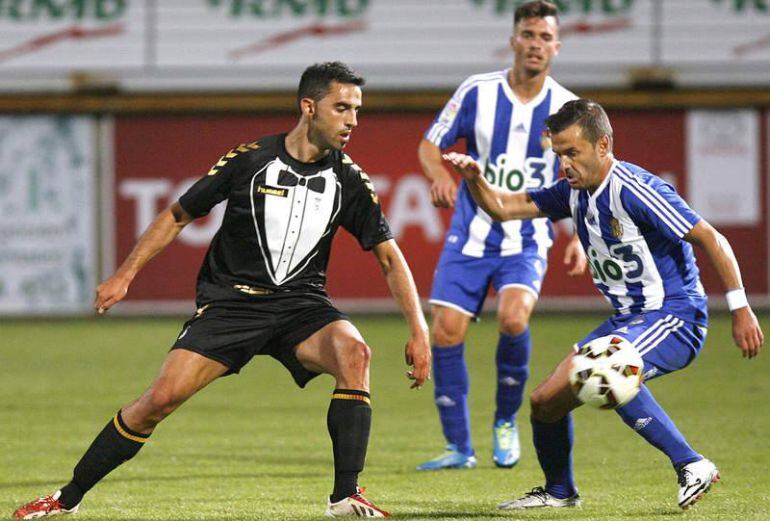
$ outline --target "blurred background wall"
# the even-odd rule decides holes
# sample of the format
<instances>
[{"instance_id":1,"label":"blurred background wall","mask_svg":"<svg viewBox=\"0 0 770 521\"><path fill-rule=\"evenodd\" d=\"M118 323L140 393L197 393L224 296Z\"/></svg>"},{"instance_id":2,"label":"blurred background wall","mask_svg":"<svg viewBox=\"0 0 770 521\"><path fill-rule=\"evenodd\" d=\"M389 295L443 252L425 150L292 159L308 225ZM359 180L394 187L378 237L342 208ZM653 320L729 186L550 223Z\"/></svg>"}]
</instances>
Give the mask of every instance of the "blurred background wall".
<instances>
[{"instance_id":1,"label":"blurred background wall","mask_svg":"<svg viewBox=\"0 0 770 521\"><path fill-rule=\"evenodd\" d=\"M420 172L415 149L423 132L460 82L471 74L506 68L513 62L508 43L515 0L0 0L0 315L88 314L94 286L120 262L156 213L172 202L229 149L267 134L291 129L296 120L294 92L301 71L312 62L342 59L367 77L362 116L348 152L374 180L386 213L413 270L422 296L426 298L450 214L430 205L429 184ZM614 125L617 157L643 165L673 183L697 211L727 234L742 265L746 286L755 305L770 306L768 182L770 167L770 0L560 0L562 47L552 74L560 83L607 106ZM136 279L126 300L114 310L125 313L185 313L191 310L195 273L224 208L195 223ZM338 238L329 276L329 291L342 307L349 310L391 310L391 302L376 263L343 232ZM604 308L588 277L569 279L559 265L568 228L559 226L540 309ZM705 286L719 307L722 290L713 272L701 261Z\"/></svg>"}]
</instances>

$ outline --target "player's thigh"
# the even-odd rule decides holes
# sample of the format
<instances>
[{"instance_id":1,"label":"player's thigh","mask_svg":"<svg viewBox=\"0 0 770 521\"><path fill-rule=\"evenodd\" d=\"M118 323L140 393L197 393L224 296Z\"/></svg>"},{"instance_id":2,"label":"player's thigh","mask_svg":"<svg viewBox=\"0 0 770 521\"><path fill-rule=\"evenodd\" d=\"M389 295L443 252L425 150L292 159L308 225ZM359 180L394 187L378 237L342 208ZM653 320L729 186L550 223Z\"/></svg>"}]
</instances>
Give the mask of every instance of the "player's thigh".
<instances>
[{"instance_id":1,"label":"player's thigh","mask_svg":"<svg viewBox=\"0 0 770 521\"><path fill-rule=\"evenodd\" d=\"M298 344L295 350L295 354L298 360L307 370L319 373L326 373L337 377L354 366L364 366L368 369L370 353L362 335L352 323L346 320L337 320L326 325Z\"/></svg>"},{"instance_id":2,"label":"player's thigh","mask_svg":"<svg viewBox=\"0 0 770 521\"><path fill-rule=\"evenodd\" d=\"M579 348L596 338L609 335L617 335L629 341L640 353L644 362L644 381L682 369L691 363L699 353L705 342L707 331L705 327L683 320L665 311L656 310L643 313L610 318L575 345Z\"/></svg>"},{"instance_id":3,"label":"player's thigh","mask_svg":"<svg viewBox=\"0 0 770 521\"><path fill-rule=\"evenodd\" d=\"M472 316L465 312L454 308L435 304L431 306L432 323L433 343L438 347L447 347L458 344L464 340Z\"/></svg>"},{"instance_id":4,"label":"player's thigh","mask_svg":"<svg viewBox=\"0 0 770 521\"><path fill-rule=\"evenodd\" d=\"M498 296L498 307L497 312L499 325L501 332L514 336L523 333L528 326L530 318L537 301L537 295L529 289L509 286L501 291Z\"/></svg>"},{"instance_id":5,"label":"player's thigh","mask_svg":"<svg viewBox=\"0 0 770 521\"><path fill-rule=\"evenodd\" d=\"M228 371L228 367L219 362L192 351L181 348L177 348L169 352L156 378L142 396L122 410L123 419L127 422L129 426L140 425L148 417L162 417L168 414L194 394Z\"/></svg>"},{"instance_id":6,"label":"player's thigh","mask_svg":"<svg viewBox=\"0 0 770 521\"><path fill-rule=\"evenodd\" d=\"M572 410L582 405L572 391L569 382L569 373L571 360L575 353L570 353L561 361L550 375L534 389L531 395L532 416L539 421L548 422L553 422L557 421Z\"/></svg>"},{"instance_id":7,"label":"player's thigh","mask_svg":"<svg viewBox=\"0 0 770 521\"><path fill-rule=\"evenodd\" d=\"M431 295L429 300L431 305L453 309L472 318L480 313L487 294L492 275L497 265L497 259L480 258L463 255L460 251L445 249L442 253L435 271Z\"/></svg>"}]
</instances>

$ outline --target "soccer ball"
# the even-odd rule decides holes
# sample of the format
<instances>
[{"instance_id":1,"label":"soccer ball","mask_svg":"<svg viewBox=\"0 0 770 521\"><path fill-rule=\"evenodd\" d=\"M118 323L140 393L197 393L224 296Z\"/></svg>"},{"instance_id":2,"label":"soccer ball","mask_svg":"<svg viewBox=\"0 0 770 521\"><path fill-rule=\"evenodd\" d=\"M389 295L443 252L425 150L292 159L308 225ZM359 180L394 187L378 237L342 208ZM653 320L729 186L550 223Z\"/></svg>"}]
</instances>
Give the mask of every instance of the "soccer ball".
<instances>
[{"instance_id":1,"label":"soccer ball","mask_svg":"<svg viewBox=\"0 0 770 521\"><path fill-rule=\"evenodd\" d=\"M597 338L583 345L572 359L569 375L570 385L576 397L583 403L602 409L611 409L624 405L634 398L639 391L641 383L644 363L641 356L631 343L618 336L611 335Z\"/></svg>"}]
</instances>

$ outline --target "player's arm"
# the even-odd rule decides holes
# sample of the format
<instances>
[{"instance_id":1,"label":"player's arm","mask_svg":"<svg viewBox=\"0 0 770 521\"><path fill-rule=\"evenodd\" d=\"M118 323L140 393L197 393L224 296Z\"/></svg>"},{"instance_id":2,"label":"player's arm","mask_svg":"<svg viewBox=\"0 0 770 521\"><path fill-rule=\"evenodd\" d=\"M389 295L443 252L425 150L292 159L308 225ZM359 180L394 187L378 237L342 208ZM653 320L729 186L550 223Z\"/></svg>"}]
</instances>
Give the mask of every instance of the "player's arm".
<instances>
[{"instance_id":1,"label":"player's arm","mask_svg":"<svg viewBox=\"0 0 770 521\"><path fill-rule=\"evenodd\" d=\"M738 347L742 350L744 357L752 358L757 355L764 341L763 333L753 312L750 307L746 298L739 267L731 246L725 237L704 220L700 220L684 237L685 240L702 248L717 272L727 294L728 302L732 317L734 339Z\"/></svg>"},{"instance_id":2,"label":"player's arm","mask_svg":"<svg viewBox=\"0 0 770 521\"><path fill-rule=\"evenodd\" d=\"M145 264L159 253L181 232L184 227L192 221L193 217L184 210L180 204L177 202L160 213L144 232L131 252L114 274L100 284L96 289L96 296L93 307L101 314L124 298L133 279Z\"/></svg>"},{"instance_id":3,"label":"player's arm","mask_svg":"<svg viewBox=\"0 0 770 521\"><path fill-rule=\"evenodd\" d=\"M452 166L456 172L463 177L473 198L480 207L495 220L502 221L513 219L528 219L547 216L535 204L527 193L518 193L504 192L497 189L487 182L482 174L480 165L472 158L466 155L451 152L443 156Z\"/></svg>"},{"instance_id":4,"label":"player's arm","mask_svg":"<svg viewBox=\"0 0 770 521\"><path fill-rule=\"evenodd\" d=\"M584 250L578 236L577 232L575 232L565 249L564 260L564 265L569 267L567 274L570 276L577 276L583 274L587 266L587 258Z\"/></svg>"},{"instance_id":5,"label":"player's arm","mask_svg":"<svg viewBox=\"0 0 770 521\"><path fill-rule=\"evenodd\" d=\"M410 270L395 240L391 239L380 243L373 247L373 251L380 265L390 290L408 324L410 331L410 338L406 345L405 350L406 364L413 366L413 370L408 373L408 377L413 380L412 388L420 388L430 376L431 355L427 324L423 315L416 287Z\"/></svg>"},{"instance_id":6,"label":"player's arm","mask_svg":"<svg viewBox=\"0 0 770 521\"><path fill-rule=\"evenodd\" d=\"M450 172L444 165L441 151L438 146L423 137L418 147L418 156L421 167L424 174L431 182L431 199L434 206L445 208L453 207L455 203L457 195L457 184Z\"/></svg>"}]
</instances>

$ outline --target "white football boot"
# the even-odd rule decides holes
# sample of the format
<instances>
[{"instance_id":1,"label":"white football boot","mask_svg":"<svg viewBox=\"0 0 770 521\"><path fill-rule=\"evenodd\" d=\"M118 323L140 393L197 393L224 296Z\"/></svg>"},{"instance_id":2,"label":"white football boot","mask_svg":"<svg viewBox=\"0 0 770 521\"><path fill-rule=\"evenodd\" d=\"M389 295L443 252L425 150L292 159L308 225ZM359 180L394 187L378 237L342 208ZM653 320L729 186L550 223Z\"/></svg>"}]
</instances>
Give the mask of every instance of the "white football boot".
<instances>
[{"instance_id":1,"label":"white football boot","mask_svg":"<svg viewBox=\"0 0 770 521\"><path fill-rule=\"evenodd\" d=\"M358 487L356 493L340 501L333 503L327 499L327 508L325 513L326 517L334 518L339 517L353 517L384 518L391 517L390 513L379 508L363 496L365 489Z\"/></svg>"},{"instance_id":2,"label":"white football boot","mask_svg":"<svg viewBox=\"0 0 770 521\"><path fill-rule=\"evenodd\" d=\"M714 463L704 457L701 460L687 464L682 467L677 471L679 488L678 497L678 505L685 510L703 497L709 490L712 484L718 482L720 478L719 470Z\"/></svg>"},{"instance_id":3,"label":"white football boot","mask_svg":"<svg viewBox=\"0 0 770 521\"><path fill-rule=\"evenodd\" d=\"M582 504L578 493L570 497L562 499L554 497L542 487L535 487L520 498L504 502L498 505L498 508L504 510L518 510L550 507L554 508L571 507L578 507Z\"/></svg>"}]
</instances>

